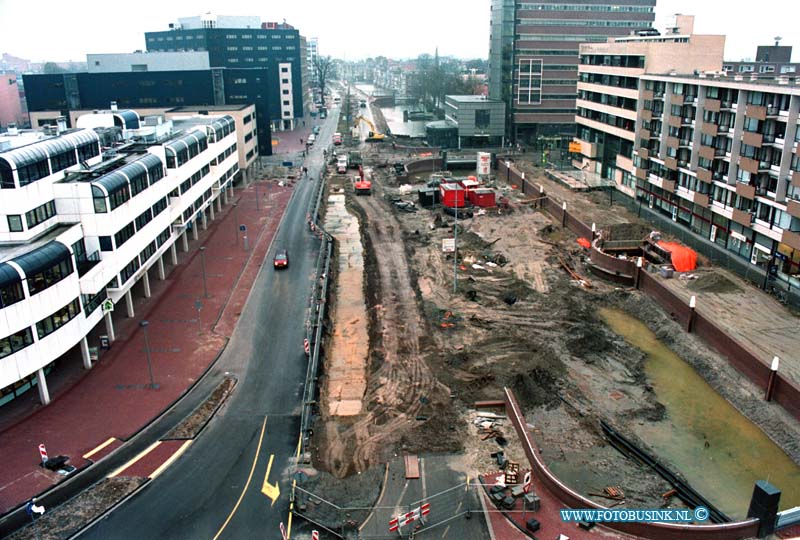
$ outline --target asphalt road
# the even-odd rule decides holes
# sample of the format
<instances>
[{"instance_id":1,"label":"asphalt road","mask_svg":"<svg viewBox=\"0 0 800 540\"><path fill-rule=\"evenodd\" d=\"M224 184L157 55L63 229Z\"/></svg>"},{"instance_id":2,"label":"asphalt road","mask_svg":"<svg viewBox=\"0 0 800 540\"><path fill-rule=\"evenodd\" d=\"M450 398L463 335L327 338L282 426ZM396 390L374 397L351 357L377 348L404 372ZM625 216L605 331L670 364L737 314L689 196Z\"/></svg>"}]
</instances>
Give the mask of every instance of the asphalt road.
<instances>
[{"instance_id":1,"label":"asphalt road","mask_svg":"<svg viewBox=\"0 0 800 540\"><path fill-rule=\"evenodd\" d=\"M280 538L279 523L287 524L290 488L289 467L298 445L302 389L307 363L303 350L304 320L313 281L319 242L308 230L306 214L314 183L303 179L296 184L295 193L226 350L208 377L221 381L228 373L239 379L235 391L203 433L178 460L134 497L81 535L85 539L150 538L169 539ZM322 148L330 142L339 114L330 115L306 161L310 178L317 178L322 166ZM282 248L289 249L290 268L275 272L271 263L275 251Z\"/></svg>"}]
</instances>

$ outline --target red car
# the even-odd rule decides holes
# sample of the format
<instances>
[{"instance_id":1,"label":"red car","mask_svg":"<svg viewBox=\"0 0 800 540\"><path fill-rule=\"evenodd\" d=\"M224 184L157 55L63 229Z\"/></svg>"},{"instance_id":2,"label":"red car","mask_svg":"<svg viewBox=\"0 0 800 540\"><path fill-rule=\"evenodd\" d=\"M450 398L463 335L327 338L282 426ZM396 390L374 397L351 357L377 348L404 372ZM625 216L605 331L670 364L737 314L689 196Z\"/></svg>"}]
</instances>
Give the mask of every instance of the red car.
<instances>
[{"instance_id":1,"label":"red car","mask_svg":"<svg viewBox=\"0 0 800 540\"><path fill-rule=\"evenodd\" d=\"M275 269L283 269L288 268L289 264L288 251L284 249L277 251L274 257L273 264Z\"/></svg>"}]
</instances>

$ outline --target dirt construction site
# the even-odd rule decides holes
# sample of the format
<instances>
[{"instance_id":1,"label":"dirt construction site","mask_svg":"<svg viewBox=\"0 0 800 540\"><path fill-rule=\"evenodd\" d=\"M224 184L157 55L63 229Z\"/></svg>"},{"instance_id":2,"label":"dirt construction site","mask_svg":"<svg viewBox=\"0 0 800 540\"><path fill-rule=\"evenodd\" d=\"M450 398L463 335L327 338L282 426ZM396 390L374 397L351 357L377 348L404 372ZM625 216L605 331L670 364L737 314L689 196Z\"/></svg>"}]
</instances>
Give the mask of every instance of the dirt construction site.
<instances>
[{"instance_id":1,"label":"dirt construction site","mask_svg":"<svg viewBox=\"0 0 800 540\"><path fill-rule=\"evenodd\" d=\"M457 454L465 470L475 474L498 469L492 453L498 450L497 437L509 440L504 452L511 460L526 461L510 425L501 425L487 434L476 426L475 402L501 399L504 386L514 391L547 464L574 490L604 505L610 501L595 493L604 486L621 486L629 507L681 507L680 501L663 498L672 486L655 473L611 447L599 426L602 419L647 450L634 427L670 422L644 370L645 354L612 330L600 312L611 308L644 323L663 344L687 362L721 395L769 436L795 463L800 463L800 428L793 417L774 404L764 404L762 392L643 293L592 276L586 268L587 253L572 234L502 178L489 179L504 204L457 221L457 253L442 252L442 239L453 238L454 218L435 208L421 208L415 190L429 180L429 174L412 176L399 183L390 164L408 159L408 151L392 152L386 143L363 151L365 171L372 177L372 196L355 196L351 175L339 175L329 165L328 194L344 194L347 212L358 221L358 233L363 249L363 283L348 293L340 282L331 304L332 334L354 324L366 327L366 356L347 360L345 380L365 390L359 408L339 415L329 386L337 368L323 367L320 414L312 444L314 468L343 480L402 454ZM530 177L579 211L584 220L615 231L615 238L642 238L652 229L620 205L609 207L605 193L575 193L546 178L542 170L519 162ZM701 260L694 288L722 294L761 294L728 272L713 269ZM362 299L364 316L356 316L342 307ZM336 482L329 482L326 493L335 499ZM667 458L658 459L681 474Z\"/></svg>"}]
</instances>

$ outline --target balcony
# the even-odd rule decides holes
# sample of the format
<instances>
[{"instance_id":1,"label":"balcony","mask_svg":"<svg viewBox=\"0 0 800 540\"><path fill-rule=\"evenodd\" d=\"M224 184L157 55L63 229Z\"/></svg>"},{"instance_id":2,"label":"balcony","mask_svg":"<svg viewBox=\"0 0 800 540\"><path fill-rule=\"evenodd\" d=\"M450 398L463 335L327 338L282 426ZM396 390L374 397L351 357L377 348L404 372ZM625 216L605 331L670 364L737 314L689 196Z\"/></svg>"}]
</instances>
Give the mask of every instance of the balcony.
<instances>
[{"instance_id":1,"label":"balcony","mask_svg":"<svg viewBox=\"0 0 800 540\"><path fill-rule=\"evenodd\" d=\"M650 100L652 101L654 97L654 92L651 90L643 89L641 92L641 99L644 100Z\"/></svg>"},{"instance_id":2,"label":"balcony","mask_svg":"<svg viewBox=\"0 0 800 540\"><path fill-rule=\"evenodd\" d=\"M683 105L684 101L683 100L683 95L679 94L671 94L669 100L669 104L672 105Z\"/></svg>"},{"instance_id":3,"label":"balcony","mask_svg":"<svg viewBox=\"0 0 800 540\"><path fill-rule=\"evenodd\" d=\"M717 135L720 127L716 124L705 122L704 121L701 128L701 132L704 134L712 137Z\"/></svg>"},{"instance_id":4,"label":"balcony","mask_svg":"<svg viewBox=\"0 0 800 540\"><path fill-rule=\"evenodd\" d=\"M736 103L730 100L721 100L720 103L720 110L731 110L735 108L736 108Z\"/></svg>"},{"instance_id":5,"label":"balcony","mask_svg":"<svg viewBox=\"0 0 800 540\"><path fill-rule=\"evenodd\" d=\"M635 176L640 179L645 180L647 180L648 172L648 170L640 167L635 167Z\"/></svg>"},{"instance_id":6,"label":"balcony","mask_svg":"<svg viewBox=\"0 0 800 540\"><path fill-rule=\"evenodd\" d=\"M679 141L678 138L670 136L665 137L665 146L670 148L677 149L679 145Z\"/></svg>"},{"instance_id":7,"label":"balcony","mask_svg":"<svg viewBox=\"0 0 800 540\"><path fill-rule=\"evenodd\" d=\"M578 140L581 146L581 154L586 157L593 159L597 157L598 151L598 144L594 143L590 143L582 140Z\"/></svg>"},{"instance_id":8,"label":"balcony","mask_svg":"<svg viewBox=\"0 0 800 540\"><path fill-rule=\"evenodd\" d=\"M775 106L767 106L766 109L766 116L768 117L777 118L780 114L780 112L779 107Z\"/></svg>"},{"instance_id":9,"label":"balcony","mask_svg":"<svg viewBox=\"0 0 800 540\"><path fill-rule=\"evenodd\" d=\"M759 170L759 162L755 159L744 157L740 157L739 163L739 167L744 170L752 174L758 174Z\"/></svg>"},{"instance_id":10,"label":"balcony","mask_svg":"<svg viewBox=\"0 0 800 540\"><path fill-rule=\"evenodd\" d=\"M700 181L711 184L712 180L712 174L710 170L703 168L697 168L697 177Z\"/></svg>"},{"instance_id":11,"label":"balcony","mask_svg":"<svg viewBox=\"0 0 800 540\"><path fill-rule=\"evenodd\" d=\"M708 195L695 192L691 192L692 194L692 201L696 204L704 208L708 208L709 204L709 197Z\"/></svg>"},{"instance_id":12,"label":"balcony","mask_svg":"<svg viewBox=\"0 0 800 540\"><path fill-rule=\"evenodd\" d=\"M704 103L704 110L711 112L719 112L721 104L720 100L716 99L711 99L707 98Z\"/></svg>"},{"instance_id":13,"label":"balcony","mask_svg":"<svg viewBox=\"0 0 800 540\"><path fill-rule=\"evenodd\" d=\"M648 159L650 158L650 154L649 149L645 147L641 147L640 149L639 147L638 153L641 158Z\"/></svg>"},{"instance_id":14,"label":"balcony","mask_svg":"<svg viewBox=\"0 0 800 540\"><path fill-rule=\"evenodd\" d=\"M766 120L766 107L757 105L747 104L745 112L746 116L754 119L761 120Z\"/></svg>"},{"instance_id":15,"label":"balcony","mask_svg":"<svg viewBox=\"0 0 800 540\"><path fill-rule=\"evenodd\" d=\"M713 147L705 146L701 146L698 152L699 156L706 159L711 160L714 158L714 149Z\"/></svg>"},{"instance_id":16,"label":"balcony","mask_svg":"<svg viewBox=\"0 0 800 540\"><path fill-rule=\"evenodd\" d=\"M800 188L800 172L796 171L792 171L791 174L790 181L791 179L791 184L793 187Z\"/></svg>"},{"instance_id":17,"label":"balcony","mask_svg":"<svg viewBox=\"0 0 800 540\"><path fill-rule=\"evenodd\" d=\"M651 133L649 129L643 128L639 130L639 137L643 139L650 139L651 137Z\"/></svg>"},{"instance_id":18,"label":"balcony","mask_svg":"<svg viewBox=\"0 0 800 540\"><path fill-rule=\"evenodd\" d=\"M632 160L623 155L619 154L616 157L616 164L617 168L630 172L633 171L633 164Z\"/></svg>"},{"instance_id":19,"label":"balcony","mask_svg":"<svg viewBox=\"0 0 800 540\"><path fill-rule=\"evenodd\" d=\"M741 197L751 200L755 199L755 194L756 190L755 186L741 182L736 182L736 194Z\"/></svg>"},{"instance_id":20,"label":"balcony","mask_svg":"<svg viewBox=\"0 0 800 540\"><path fill-rule=\"evenodd\" d=\"M642 109L640 115L641 113L641 116L644 121L648 121L652 120L653 115L651 110L649 109Z\"/></svg>"},{"instance_id":21,"label":"balcony","mask_svg":"<svg viewBox=\"0 0 800 540\"><path fill-rule=\"evenodd\" d=\"M763 137L762 133L744 131L742 138L742 142L745 144L756 147L762 147Z\"/></svg>"},{"instance_id":22,"label":"balcony","mask_svg":"<svg viewBox=\"0 0 800 540\"><path fill-rule=\"evenodd\" d=\"M736 222L746 227L750 227L752 224L752 216L750 212L734 208L732 211L732 219Z\"/></svg>"},{"instance_id":23,"label":"balcony","mask_svg":"<svg viewBox=\"0 0 800 540\"><path fill-rule=\"evenodd\" d=\"M684 95L683 98L683 103L686 104L692 104L697 102L697 96L695 95Z\"/></svg>"},{"instance_id":24,"label":"balcony","mask_svg":"<svg viewBox=\"0 0 800 540\"><path fill-rule=\"evenodd\" d=\"M672 157L665 157L664 161L664 165L666 168L674 171L677 170L677 159Z\"/></svg>"},{"instance_id":25,"label":"balcony","mask_svg":"<svg viewBox=\"0 0 800 540\"><path fill-rule=\"evenodd\" d=\"M679 142L678 146L684 148L690 148L692 145L692 140L690 139L680 139Z\"/></svg>"},{"instance_id":26,"label":"balcony","mask_svg":"<svg viewBox=\"0 0 800 540\"><path fill-rule=\"evenodd\" d=\"M695 120L694 117L682 117L681 120L681 126L690 126L694 125Z\"/></svg>"},{"instance_id":27,"label":"balcony","mask_svg":"<svg viewBox=\"0 0 800 540\"><path fill-rule=\"evenodd\" d=\"M787 199L787 212L791 215L797 218L800 218L800 201L792 199Z\"/></svg>"},{"instance_id":28,"label":"balcony","mask_svg":"<svg viewBox=\"0 0 800 540\"><path fill-rule=\"evenodd\" d=\"M797 232L788 230L784 230L782 235L781 242L795 249L800 250L800 232Z\"/></svg>"},{"instance_id":29,"label":"balcony","mask_svg":"<svg viewBox=\"0 0 800 540\"><path fill-rule=\"evenodd\" d=\"M670 115L668 118L668 123L670 126L677 127L681 127L681 124L682 118L678 116L674 116Z\"/></svg>"},{"instance_id":30,"label":"balcony","mask_svg":"<svg viewBox=\"0 0 800 540\"><path fill-rule=\"evenodd\" d=\"M725 125L719 125L717 129L718 133L722 134L726 134L730 133L733 129L729 126Z\"/></svg>"}]
</instances>

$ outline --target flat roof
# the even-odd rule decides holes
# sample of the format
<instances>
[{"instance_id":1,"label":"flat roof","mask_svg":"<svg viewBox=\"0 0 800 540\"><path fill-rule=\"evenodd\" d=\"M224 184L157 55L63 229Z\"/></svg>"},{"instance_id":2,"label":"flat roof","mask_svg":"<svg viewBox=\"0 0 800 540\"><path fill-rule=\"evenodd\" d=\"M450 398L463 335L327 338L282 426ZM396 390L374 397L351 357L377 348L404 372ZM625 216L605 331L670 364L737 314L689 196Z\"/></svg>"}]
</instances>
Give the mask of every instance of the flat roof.
<instances>
[{"instance_id":1,"label":"flat roof","mask_svg":"<svg viewBox=\"0 0 800 540\"><path fill-rule=\"evenodd\" d=\"M491 99L485 96L479 95L446 95L444 99L450 99L457 102L466 103L480 102L495 103L503 103L502 100Z\"/></svg>"},{"instance_id":2,"label":"flat roof","mask_svg":"<svg viewBox=\"0 0 800 540\"><path fill-rule=\"evenodd\" d=\"M233 104L231 105L218 105L196 106L182 106L169 109L164 113L185 112L216 111L214 112L243 110L249 107L254 107L254 104Z\"/></svg>"},{"instance_id":3,"label":"flat roof","mask_svg":"<svg viewBox=\"0 0 800 540\"><path fill-rule=\"evenodd\" d=\"M792 78L793 80L786 78L784 83L779 83L777 79L772 79L758 78L752 81L749 76L739 79L729 76L719 76L707 75L703 76L695 74L643 74L639 77L644 80L673 81L687 82L693 84L723 87L737 87L747 90L749 86L760 91L768 89L773 92L797 95L800 94L800 79Z\"/></svg>"},{"instance_id":4,"label":"flat roof","mask_svg":"<svg viewBox=\"0 0 800 540\"><path fill-rule=\"evenodd\" d=\"M32 251L54 240L60 235L78 223L78 220L77 222L68 224L60 223L49 229L46 232L30 241L22 243L10 243L0 244L0 262L3 262L14 259Z\"/></svg>"}]
</instances>

